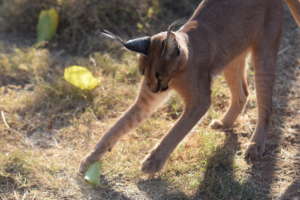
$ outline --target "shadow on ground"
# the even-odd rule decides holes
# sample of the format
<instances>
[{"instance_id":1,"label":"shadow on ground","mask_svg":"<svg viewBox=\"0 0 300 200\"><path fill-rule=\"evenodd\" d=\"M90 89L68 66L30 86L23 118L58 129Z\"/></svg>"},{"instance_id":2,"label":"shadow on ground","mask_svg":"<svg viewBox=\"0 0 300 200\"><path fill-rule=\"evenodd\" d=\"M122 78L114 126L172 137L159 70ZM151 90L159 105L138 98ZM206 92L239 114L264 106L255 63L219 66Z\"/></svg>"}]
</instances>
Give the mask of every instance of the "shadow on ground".
<instances>
[{"instance_id":1,"label":"shadow on ground","mask_svg":"<svg viewBox=\"0 0 300 200\"><path fill-rule=\"evenodd\" d=\"M224 145L218 149L208 162L204 180L202 181L197 193L191 197L186 196L184 193L177 190L170 192L172 187L163 180L155 180L143 181L138 183L139 189L147 193L149 199L157 200L168 199L211 200L216 199L245 200L260 199L260 200L277 198L284 200L300 199L300 178L299 180L300 164L299 158L300 152L300 135L296 134L296 144L289 145L298 145L298 158L296 155L296 174L289 178L295 179L280 198L278 194L280 187L278 176L282 172L281 165L284 158L280 157L280 150L282 147L282 142L287 134L285 127L288 122L288 117L292 116L297 117L297 109L293 111L288 111L290 97L289 95L296 86L292 83L297 79L298 62L299 54L299 34L297 28L294 23L285 24L284 38L282 49L289 47L287 52L283 52L279 54L278 75L278 79L275 86L274 99L274 114L272 122L272 127L268 136L268 140L266 146L266 152L262 160L253 163L252 168L246 173L249 177L242 185L237 181L234 175L234 165L233 160L235 155L240 149L237 137L242 137L240 133L237 134L228 132ZM290 16L286 16L286 21L291 21ZM157 195L158 192L163 194ZM224 191L221 195L220 191ZM299 132L299 125L297 131ZM277 194L274 195L275 190Z\"/></svg>"},{"instance_id":2,"label":"shadow on ground","mask_svg":"<svg viewBox=\"0 0 300 200\"><path fill-rule=\"evenodd\" d=\"M77 184L79 185L81 192L85 198L83 199L96 200L112 199L125 200L132 200L134 199L130 198L123 192L118 191L113 188L114 186L107 180L105 176L101 176L100 181L101 179L101 186L94 187L87 184L81 177L77 177Z\"/></svg>"},{"instance_id":3,"label":"shadow on ground","mask_svg":"<svg viewBox=\"0 0 300 200\"><path fill-rule=\"evenodd\" d=\"M298 88L293 95L291 99L295 101L293 108L287 111L287 115L288 113L287 119L292 123L288 127L290 131L289 132L285 139L285 148L287 149L294 148L295 154L290 162L291 167L293 167L293 172L289 174L295 180L287 188L283 195L280 198L280 200L300 200L300 133L300 121L299 123L300 115L300 92L299 88L300 82L300 65L299 61L300 53L296 48L291 54L294 59L291 61L292 67L290 75L289 80L295 80L294 88L298 86ZM297 47L300 47L300 37L299 39L300 34L299 29L294 32L294 36L291 40L291 45L297 45ZM287 100L285 106L290 105ZM293 87L293 85L289 84L288 87Z\"/></svg>"},{"instance_id":4,"label":"shadow on ground","mask_svg":"<svg viewBox=\"0 0 300 200\"><path fill-rule=\"evenodd\" d=\"M52 51L47 49L45 55L46 62L38 65L43 66L47 66L40 70L38 75L36 75L30 70L11 69L12 73L8 72L9 73L0 73L0 87L5 88L4 93L9 94L10 90L18 95L17 99L27 98L22 103L22 107L16 110L16 112L23 121L30 116L31 119L34 119L34 128L17 127L17 129L23 129L30 130L25 134L29 136L38 130L40 132L48 132L53 129L58 130L67 126L71 123L70 120L75 116L79 116L91 104L93 93L82 91L68 84L66 84L62 78L63 76L64 67L70 65L74 61L62 52L64 51ZM4 44L3 53L8 53L5 56L10 58L10 54L18 54L14 52L21 50L21 54L12 59L21 60L16 65L28 65L32 64L26 60L38 62L34 58L40 56L38 50L35 51L34 44L34 38L30 37L24 37L12 34L10 35L0 33L0 41ZM26 54L27 51L31 51L31 47L34 51L29 55ZM8 112L4 107L0 105L0 109ZM0 64L5 65L5 62Z\"/></svg>"},{"instance_id":5,"label":"shadow on ground","mask_svg":"<svg viewBox=\"0 0 300 200\"><path fill-rule=\"evenodd\" d=\"M249 177L245 182L241 183L236 180L234 173L234 156L241 151L238 139L243 134L230 131L226 132L226 137L224 145L220 146L208 161L207 168L204 177L195 195L190 197L179 190L170 186L170 183L160 179L141 181L138 184L138 188L146 194L147 198L155 200L180 199L189 199L210 200L217 199L236 200L269 199L273 198L273 185L279 180L275 180L277 174L281 172L280 165L278 168L278 163L282 161L279 155L281 143L284 138L285 132L284 125L289 116L295 113L286 110L289 104L289 94L294 86L292 84L296 78L297 62L299 42L298 32L295 31L288 34L288 40L284 40L283 47L291 46L287 54L284 53L280 55L279 60L280 65L277 75L284 78L278 80L275 90L275 101L273 127L268 137L267 150L264 158L260 161L255 163L247 173ZM116 191L113 185L109 183L103 188L95 188L92 192L79 180L78 182L83 194L94 200L101 199L123 199L127 200L131 199L123 192ZM299 170L300 172L300 161L297 166L298 174L284 193L280 198L283 200L300 197L299 191L300 185ZM47 102L49 97L47 93L25 108L23 112L30 110L39 111L41 102ZM85 101L79 101L78 104L72 105L66 110L71 110L79 108L78 112L82 112L86 107ZM48 108L57 116L61 116L62 110L56 109L54 104ZM68 116L63 116L65 117L54 119L58 121L64 120L68 121ZM16 81L8 79L4 84L8 84ZM291 26L290 30L295 29L295 25L285 25ZM289 59L283 58L289 53ZM300 142L299 133L296 140ZM50 113L44 113L47 118ZM300 145L298 151L300 156ZM105 176L100 179L105 180ZM220 190L225 192L220 194ZM286 75L281 74L286 73Z\"/></svg>"},{"instance_id":6,"label":"shadow on ground","mask_svg":"<svg viewBox=\"0 0 300 200\"><path fill-rule=\"evenodd\" d=\"M226 131L226 138L224 144L218 148L212 156L208 161L206 171L204 177L198 190L194 195L190 197L179 191L175 189L170 189L171 187L169 184L162 180L153 180L143 181L138 183L139 189L147 193L149 199L158 200L184 199L189 200L199 199L200 200L227 199L241 199L245 200L249 199L254 199L255 192L253 190L253 186L249 183L241 184L235 180L234 173L234 164L233 162L235 154L240 150L240 146L238 142L238 135L231 131Z\"/></svg>"}]
</instances>

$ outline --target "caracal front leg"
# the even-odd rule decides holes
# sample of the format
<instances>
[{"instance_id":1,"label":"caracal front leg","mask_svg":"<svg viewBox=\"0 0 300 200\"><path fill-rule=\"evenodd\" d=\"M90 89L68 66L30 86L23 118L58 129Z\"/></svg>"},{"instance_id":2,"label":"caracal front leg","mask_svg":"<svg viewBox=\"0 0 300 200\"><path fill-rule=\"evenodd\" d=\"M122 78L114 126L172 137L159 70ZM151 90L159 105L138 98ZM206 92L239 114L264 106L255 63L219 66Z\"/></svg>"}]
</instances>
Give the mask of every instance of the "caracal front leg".
<instances>
[{"instance_id":1,"label":"caracal front leg","mask_svg":"<svg viewBox=\"0 0 300 200\"><path fill-rule=\"evenodd\" d=\"M104 135L98 143L93 151L87 155L87 157L82 161L79 169L80 173L84 173L89 165L96 161L98 161L105 152L110 151L120 138L123 135L127 133L134 128L153 113L166 99L169 95L169 91L164 92L155 94L151 92L143 80L140 90L139 96L135 102L111 128Z\"/></svg>"},{"instance_id":2,"label":"caracal front leg","mask_svg":"<svg viewBox=\"0 0 300 200\"><path fill-rule=\"evenodd\" d=\"M189 92L186 94L189 97L183 96L185 103L185 110L183 114L172 129L168 133L162 140L158 146L148 155L142 165L142 171L152 175L161 170L166 161L169 156L180 142L188 133L195 125L206 112L208 110L210 103L210 84L202 85L204 88L199 91L196 90L200 89L196 87Z\"/></svg>"},{"instance_id":3,"label":"caracal front leg","mask_svg":"<svg viewBox=\"0 0 300 200\"><path fill-rule=\"evenodd\" d=\"M242 111L246 102L247 102L248 93L248 89L246 77L246 70L245 59L247 54L243 52L243 54L234 60L229 66L225 68L224 72L224 76L227 83L229 87L231 94L231 103L229 108L221 120L214 120L210 125L211 128L216 128L214 129L223 128L227 128L232 127L235 121L239 115Z\"/></svg>"}]
</instances>

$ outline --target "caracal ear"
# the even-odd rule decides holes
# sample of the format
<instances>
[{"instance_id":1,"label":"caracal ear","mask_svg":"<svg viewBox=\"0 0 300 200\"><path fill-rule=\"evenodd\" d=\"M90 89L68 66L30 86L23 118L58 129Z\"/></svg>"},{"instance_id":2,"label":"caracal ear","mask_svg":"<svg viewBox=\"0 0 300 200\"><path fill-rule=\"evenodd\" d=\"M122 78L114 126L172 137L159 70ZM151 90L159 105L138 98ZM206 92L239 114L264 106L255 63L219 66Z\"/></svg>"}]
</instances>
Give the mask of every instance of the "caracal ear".
<instances>
[{"instance_id":1,"label":"caracal ear","mask_svg":"<svg viewBox=\"0 0 300 200\"><path fill-rule=\"evenodd\" d=\"M175 56L178 56L179 54L179 48L178 43L176 39L176 35L175 33L170 31L170 32L167 33L167 37L164 43L164 48L162 54L162 56L166 58L166 59L170 59Z\"/></svg>"},{"instance_id":2,"label":"caracal ear","mask_svg":"<svg viewBox=\"0 0 300 200\"><path fill-rule=\"evenodd\" d=\"M130 40L125 43L124 44L124 45L127 49L144 55L147 56L149 52L148 51L149 48L151 43L151 38L148 36L144 37L142 37Z\"/></svg>"}]
</instances>

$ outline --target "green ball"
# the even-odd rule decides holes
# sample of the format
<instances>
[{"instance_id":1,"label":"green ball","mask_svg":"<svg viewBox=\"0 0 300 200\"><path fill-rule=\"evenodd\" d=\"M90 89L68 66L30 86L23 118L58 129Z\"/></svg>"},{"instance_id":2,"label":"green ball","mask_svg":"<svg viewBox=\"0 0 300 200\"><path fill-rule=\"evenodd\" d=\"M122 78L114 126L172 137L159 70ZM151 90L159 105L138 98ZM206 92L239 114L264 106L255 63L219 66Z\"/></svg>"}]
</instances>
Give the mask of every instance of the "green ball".
<instances>
[{"instance_id":1,"label":"green ball","mask_svg":"<svg viewBox=\"0 0 300 200\"><path fill-rule=\"evenodd\" d=\"M91 184L96 186L99 185L100 185L100 162L96 162L89 166L89 167L85 174L84 178L85 180L86 181Z\"/></svg>"}]
</instances>

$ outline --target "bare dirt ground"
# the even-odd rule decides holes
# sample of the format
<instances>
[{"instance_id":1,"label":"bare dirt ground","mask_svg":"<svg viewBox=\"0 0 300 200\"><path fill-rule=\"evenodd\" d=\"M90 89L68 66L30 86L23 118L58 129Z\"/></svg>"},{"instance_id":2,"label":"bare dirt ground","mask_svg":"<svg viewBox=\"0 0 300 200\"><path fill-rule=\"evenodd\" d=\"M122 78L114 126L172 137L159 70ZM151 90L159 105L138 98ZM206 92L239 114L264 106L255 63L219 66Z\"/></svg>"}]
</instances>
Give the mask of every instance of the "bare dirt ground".
<instances>
[{"instance_id":1,"label":"bare dirt ground","mask_svg":"<svg viewBox=\"0 0 300 200\"><path fill-rule=\"evenodd\" d=\"M96 200L109 199L132 200L156 200L179 199L211 200L215 199L234 200L258 199L275 200L300 200L300 194L300 36L300 32L290 15L286 12L285 22L282 43L279 54L277 78L274 93L274 111L271 130L268 139L265 155L263 159L243 168L242 155L244 151L255 126L256 113L253 80L251 86L251 96L244 114L239 123L233 130L223 131L215 134L218 138L221 133L224 140L215 146L205 161L205 170L198 173L191 170L200 163L199 158L194 162L192 161L198 154L181 158L179 153L172 157L169 165L160 178L148 179L138 172L129 168L137 168L138 163L142 157L136 155L136 158L120 157L116 152L107 158L101 187L92 188L86 184L76 174L79 161L88 150L92 148L96 140L101 134L95 132L103 132L129 104L128 99L133 99L137 86L130 86L132 83L122 85L116 94L126 96L120 99L109 99L104 112L111 112L105 117L98 113L81 111L90 108L85 99L64 99L64 104L71 108L62 108L59 104L48 102L52 93L41 97L29 107L18 105L23 115L14 117L15 108L11 108L7 101L21 104L26 101L17 102L18 98L25 96L29 102L34 96L36 86L32 84L22 77L0 76L0 111L5 111L7 120L12 129L7 129L2 116L0 123L0 163L0 186L0 200L82 199ZM139 136L132 134L121 142L134 145L136 140L142 144L129 153L125 146L119 147L116 151L128 153L132 156L138 153L146 155L146 149L151 145L142 143L144 139L151 137L146 134ZM1 54L9 54L12 49L31 45L32 41L20 42L22 38L1 34L0 38L5 48L1 50ZM161 136L160 131L164 132L174 121L154 121L147 126L155 126L162 130L144 126L140 132L147 132L147 128L154 132L153 140L146 140L153 144ZM63 57L61 52L51 52L51 56L58 62L69 64L69 57ZM33 104L40 102L50 110L45 111ZM109 96L112 91L108 91L103 87L101 97ZM187 162L187 166L176 169L177 159L181 163ZM169 110L168 106L154 118L160 118ZM186 181L198 181L195 185L187 189L183 186L190 185ZM218 100L220 111L224 110L224 101ZM203 148L189 140L186 144L198 148ZM120 107L116 111L112 111L114 107L108 103L116 103ZM107 81L108 88L118 88ZM30 151L28 162L25 152ZM32 112L36 114L27 116L26 112ZM253 79L253 73L249 72L249 78ZM52 129L65 134L53 133ZM127 87L131 88L127 91L120 91ZM188 173L192 174L190 178L185 178ZM206 130L202 127L195 132ZM95 129L91 133L85 129ZM122 165L120 169L112 165ZM73 136L74 131L81 134ZM197 136L191 136L198 142ZM53 74L46 74L46 79ZM26 161L24 165L19 163L23 163L22 158ZM50 67L58 64L51 63ZM126 175L127 172L134 175ZM122 161L117 163L118 158ZM204 121L204 126L208 123Z\"/></svg>"}]
</instances>

